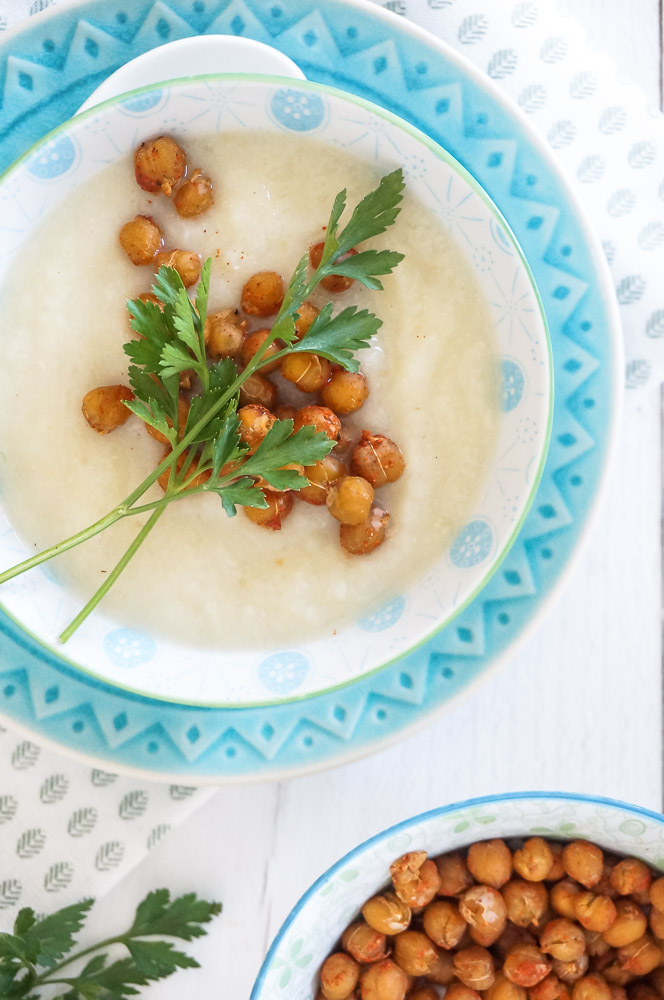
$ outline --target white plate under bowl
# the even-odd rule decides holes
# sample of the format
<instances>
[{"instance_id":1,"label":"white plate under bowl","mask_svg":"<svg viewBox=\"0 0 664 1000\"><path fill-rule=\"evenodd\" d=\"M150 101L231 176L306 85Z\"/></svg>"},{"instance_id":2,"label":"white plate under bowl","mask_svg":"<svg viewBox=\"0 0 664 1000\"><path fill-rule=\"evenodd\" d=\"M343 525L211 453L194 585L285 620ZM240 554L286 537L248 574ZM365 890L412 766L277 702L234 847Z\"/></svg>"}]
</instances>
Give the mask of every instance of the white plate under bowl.
<instances>
[{"instance_id":1,"label":"white plate under bowl","mask_svg":"<svg viewBox=\"0 0 664 1000\"><path fill-rule=\"evenodd\" d=\"M277 78L224 77L179 81L131 93L77 116L44 139L6 173L0 184L0 272L43 217L79 185L119 158L128 157L140 140L166 131L182 137L214 131L238 130L238 116L219 113L229 99L242 111L241 128L304 135L348 148L357 157L386 171L403 166L410 191L440 220L454 230L491 310L499 353L497 376L503 379L503 403L496 451L481 498L456 540L425 576L382 607L366 610L358 620L334 636L283 649L239 651L201 649L130 631L98 610L64 649L54 639L79 608L71 595L49 574L37 571L4 586L0 595L4 609L42 644L47 656L66 657L74 666L125 690L184 704L241 706L291 701L294 688L298 699L347 685L413 650L459 613L485 585L516 537L536 490L545 459L552 417L552 371L549 339L541 304L528 264L504 220L479 184L453 157L418 130L364 100L318 85ZM0 513L0 568L9 567L29 553ZM281 685L279 695L268 695L273 671L293 675L293 687Z\"/></svg>"}]
</instances>

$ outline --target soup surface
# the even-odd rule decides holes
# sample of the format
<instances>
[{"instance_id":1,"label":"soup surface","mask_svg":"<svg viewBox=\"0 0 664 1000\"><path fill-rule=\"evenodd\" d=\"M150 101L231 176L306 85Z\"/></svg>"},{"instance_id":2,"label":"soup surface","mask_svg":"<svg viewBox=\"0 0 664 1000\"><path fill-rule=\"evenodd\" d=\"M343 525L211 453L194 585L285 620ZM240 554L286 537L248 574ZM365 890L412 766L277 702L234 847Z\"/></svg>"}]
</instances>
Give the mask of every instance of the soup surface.
<instances>
[{"instance_id":1,"label":"soup surface","mask_svg":"<svg viewBox=\"0 0 664 1000\"><path fill-rule=\"evenodd\" d=\"M427 572L471 515L495 447L498 419L495 348L488 308L459 244L433 216L407 194L397 223L371 245L402 251L406 257L379 293L358 286L333 298L340 308L351 303L373 310L384 322L373 347L359 355L371 392L363 407L343 423L390 436L403 451L408 467L399 481L378 490L375 499L391 513L389 538L367 558L348 555L339 545L339 525L323 509L298 501L279 532L257 527L241 513L229 520L215 496L194 497L172 504L104 602L103 610L126 624L166 635L189 644L235 648L266 647L331 634ZM0 481L8 516L31 551L51 545L95 521L129 493L160 460L163 450L136 417L104 438L92 431L81 414L81 398L93 386L127 382L127 358L121 346L130 336L125 300L150 289L152 269L133 266L117 244L120 225L138 213L152 215L165 234L166 244L212 257L210 311L239 304L242 285L257 270L276 270L288 279L305 248L321 239L335 193L346 186L350 207L378 182L379 173L342 150L297 137L242 132L184 140L190 166L204 168L215 184L215 207L196 219L182 220L163 196L150 196L137 187L129 157L84 184L42 223L14 260L0 291ZM139 517L129 518L51 563L52 570L84 600L94 592L138 531ZM316 400L293 389L299 406ZM331 296L314 295L319 306ZM157 486L145 498L163 495Z\"/></svg>"}]
</instances>

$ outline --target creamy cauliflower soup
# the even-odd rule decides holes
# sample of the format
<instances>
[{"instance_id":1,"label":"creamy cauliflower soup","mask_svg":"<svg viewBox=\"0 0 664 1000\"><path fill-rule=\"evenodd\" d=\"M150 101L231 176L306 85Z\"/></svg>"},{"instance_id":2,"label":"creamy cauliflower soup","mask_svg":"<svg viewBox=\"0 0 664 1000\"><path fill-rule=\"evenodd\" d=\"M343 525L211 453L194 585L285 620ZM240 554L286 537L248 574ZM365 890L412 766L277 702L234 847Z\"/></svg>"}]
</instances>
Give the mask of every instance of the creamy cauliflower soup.
<instances>
[{"instance_id":1,"label":"creamy cauliflower soup","mask_svg":"<svg viewBox=\"0 0 664 1000\"><path fill-rule=\"evenodd\" d=\"M216 495L196 496L172 504L104 601L103 611L124 623L193 644L234 648L265 647L330 635L426 573L468 519L481 493L497 439L498 405L495 346L488 308L462 250L447 230L408 193L396 224L370 245L406 254L394 273L384 279L384 292L370 292L358 284L334 297L319 289L311 301L368 307L384 321L372 348L358 353L371 392L361 409L342 420L359 434L364 429L391 437L402 450L407 465L401 479L376 490L376 499L391 515L387 541L368 556L350 556L339 545L339 525L325 510L298 500L279 532L259 527L242 514L227 518ZM163 448L134 416L110 435L97 436L81 415L81 399L92 387L127 382L128 360L121 347L130 337L126 299L150 290L154 268L133 266L118 244L119 227L138 213L152 216L165 234L166 244L213 258L209 311L239 306L242 286L256 271L275 270L288 280L303 251L321 239L335 193L346 186L350 207L377 183L380 173L341 149L295 137L242 132L184 140L189 164L203 167L214 182L215 206L194 219L180 219L165 196L148 194L137 186L129 156L82 186L41 223L13 261L1 287L0 336L0 478L7 515L31 551L49 546L97 520L131 491L162 458ZM95 591L139 530L138 516L129 518L50 563L50 570L84 601ZM275 377L282 397L301 406L317 400ZM142 502L164 495L156 484ZM270 324L257 318L249 330Z\"/></svg>"}]
</instances>

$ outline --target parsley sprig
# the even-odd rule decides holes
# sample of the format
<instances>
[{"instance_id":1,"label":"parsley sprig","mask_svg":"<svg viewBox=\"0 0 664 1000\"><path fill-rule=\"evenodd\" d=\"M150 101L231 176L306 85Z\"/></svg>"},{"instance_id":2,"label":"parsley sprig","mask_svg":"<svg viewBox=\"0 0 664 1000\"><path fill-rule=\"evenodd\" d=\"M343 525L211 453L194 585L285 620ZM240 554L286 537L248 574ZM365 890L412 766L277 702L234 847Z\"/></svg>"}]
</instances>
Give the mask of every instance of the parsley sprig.
<instances>
[{"instance_id":1,"label":"parsley sprig","mask_svg":"<svg viewBox=\"0 0 664 1000\"><path fill-rule=\"evenodd\" d=\"M0 574L0 584L80 544L124 518L137 515L149 515L129 547L90 600L59 637L65 643L106 595L171 502L203 492L217 494L227 515L234 516L238 506L267 507L266 497L257 483L263 480L275 489L299 490L309 482L295 470L283 468L289 464L311 465L329 453L334 442L308 425L294 432L292 420L277 420L252 456L240 436L237 412L240 386L268 362L299 352L313 352L350 371L359 371L356 351L367 348L383 322L369 310L350 306L335 314L332 303L325 304L304 336L298 341L295 326L301 307L326 277L341 275L353 278L372 290L382 290L381 277L391 273L404 256L396 251L365 249L348 256L350 250L387 230L399 213L404 183L400 168L387 175L356 205L342 230L339 225L346 208L346 190L337 194L329 217L320 263L308 276L308 254L303 255L296 267L269 335L241 373L230 358L209 365L206 358L204 331L209 297L211 260L204 263L195 299L191 301L177 271L161 266L152 289L162 306L138 299L127 302L133 328L140 336L123 347L130 360L129 379L135 398L124 403L143 421L163 434L171 447L160 463L125 499L94 524ZM180 427L179 383L182 372L192 373L197 385L184 426ZM140 502L147 490L166 473L165 493L157 500ZM266 353L277 340L284 347L267 358Z\"/></svg>"},{"instance_id":2,"label":"parsley sprig","mask_svg":"<svg viewBox=\"0 0 664 1000\"><path fill-rule=\"evenodd\" d=\"M76 938L94 901L87 899L38 918L32 908L20 909L14 924L13 933L0 933L0 997L40 1000L42 987L60 986L56 1000L118 1000L137 995L140 987L169 976L181 968L197 968L198 962L164 938L190 941L207 933L205 925L221 912L221 904L200 899L193 893L172 899L167 889L159 889L148 894L138 907L131 926L125 931L76 952ZM121 945L128 954L116 958L109 956L109 948L116 952ZM79 965L78 972L68 969L77 961ZM89 959L81 968L79 961Z\"/></svg>"}]
</instances>

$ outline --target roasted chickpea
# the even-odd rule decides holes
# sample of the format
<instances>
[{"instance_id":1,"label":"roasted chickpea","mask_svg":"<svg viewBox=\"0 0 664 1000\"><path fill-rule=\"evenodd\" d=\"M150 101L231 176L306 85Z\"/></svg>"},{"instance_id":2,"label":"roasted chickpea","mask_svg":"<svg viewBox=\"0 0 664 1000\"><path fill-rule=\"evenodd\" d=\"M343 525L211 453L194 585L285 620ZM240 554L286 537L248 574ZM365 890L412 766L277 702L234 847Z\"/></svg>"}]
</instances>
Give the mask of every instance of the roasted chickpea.
<instances>
[{"instance_id":1,"label":"roasted chickpea","mask_svg":"<svg viewBox=\"0 0 664 1000\"><path fill-rule=\"evenodd\" d=\"M185 153L171 137L163 136L150 141L144 142L136 151L134 155L134 169L137 182L142 189L152 193L163 192L167 197L172 193L172 189L185 174L186 164Z\"/></svg>"},{"instance_id":2,"label":"roasted chickpea","mask_svg":"<svg viewBox=\"0 0 664 1000\"><path fill-rule=\"evenodd\" d=\"M592 966L592 971L601 971L601 966L610 964L614 957L612 948L604 939L603 934L597 931L584 930L586 945L586 950L590 958L593 959Z\"/></svg>"},{"instance_id":3,"label":"roasted chickpea","mask_svg":"<svg viewBox=\"0 0 664 1000\"><path fill-rule=\"evenodd\" d=\"M340 433L341 425L338 417L329 408L315 405L310 405L299 409L294 420L294 430L296 431L306 425L311 425L315 427L318 432L323 432L333 441L337 439Z\"/></svg>"},{"instance_id":4,"label":"roasted chickpea","mask_svg":"<svg viewBox=\"0 0 664 1000\"><path fill-rule=\"evenodd\" d=\"M124 424L131 415L131 411L124 405L123 400L134 400L134 394L130 388L120 384L115 385L101 386L87 392L84 396L82 402L82 411L85 418L91 428L100 434L107 434Z\"/></svg>"},{"instance_id":5,"label":"roasted chickpea","mask_svg":"<svg viewBox=\"0 0 664 1000\"><path fill-rule=\"evenodd\" d=\"M603 852L599 847L586 841L576 840L566 845L563 851L563 864L568 875L587 888L591 888L599 882L603 873Z\"/></svg>"},{"instance_id":6,"label":"roasted chickpea","mask_svg":"<svg viewBox=\"0 0 664 1000\"><path fill-rule=\"evenodd\" d=\"M295 352L284 357L281 363L281 373L286 380L296 385L298 389L306 393L318 391L328 381L330 370L330 364L326 359L307 352Z\"/></svg>"},{"instance_id":7,"label":"roasted chickpea","mask_svg":"<svg viewBox=\"0 0 664 1000\"><path fill-rule=\"evenodd\" d=\"M564 961L571 961L580 957L586 951L586 940L582 929L576 924L565 918L559 918L548 923L540 936L540 948L555 958Z\"/></svg>"},{"instance_id":8,"label":"roasted chickpea","mask_svg":"<svg viewBox=\"0 0 664 1000\"><path fill-rule=\"evenodd\" d=\"M408 993L408 1000L439 1000L438 994L433 986L429 985L421 985L416 987Z\"/></svg>"},{"instance_id":9,"label":"roasted chickpea","mask_svg":"<svg viewBox=\"0 0 664 1000\"><path fill-rule=\"evenodd\" d=\"M656 938L660 939L664 939L664 914L653 907L651 910L649 917L649 926Z\"/></svg>"},{"instance_id":10,"label":"roasted chickpea","mask_svg":"<svg viewBox=\"0 0 664 1000\"><path fill-rule=\"evenodd\" d=\"M576 918L582 926L589 930L601 932L608 930L616 919L617 913L615 905L611 899L605 896L597 895L591 892L579 893L574 902L574 906Z\"/></svg>"},{"instance_id":11,"label":"roasted chickpea","mask_svg":"<svg viewBox=\"0 0 664 1000\"><path fill-rule=\"evenodd\" d=\"M542 837L532 837L525 841L521 848L515 851L513 861L515 870L527 881L541 881L545 879L553 863L553 854L549 845Z\"/></svg>"},{"instance_id":12,"label":"roasted chickpea","mask_svg":"<svg viewBox=\"0 0 664 1000\"><path fill-rule=\"evenodd\" d=\"M618 899L615 903L617 916L612 925L603 934L603 938L611 947L620 948L630 944L645 934L647 927L647 918L639 906L630 899Z\"/></svg>"},{"instance_id":13,"label":"roasted chickpea","mask_svg":"<svg viewBox=\"0 0 664 1000\"><path fill-rule=\"evenodd\" d=\"M395 892L399 898L412 908L422 907L427 905L435 896L440 886L440 880L435 863L427 858L426 852L420 851L406 853L391 864L390 872Z\"/></svg>"},{"instance_id":14,"label":"roasted chickpea","mask_svg":"<svg viewBox=\"0 0 664 1000\"><path fill-rule=\"evenodd\" d=\"M659 966L649 974L649 981L660 997L664 997L664 966Z\"/></svg>"},{"instance_id":15,"label":"roasted chickpea","mask_svg":"<svg viewBox=\"0 0 664 1000\"><path fill-rule=\"evenodd\" d=\"M488 989L493 983L495 978L494 961L490 952L485 948L478 945L473 945L457 952L453 957L454 969L456 975L462 983L472 989L480 991Z\"/></svg>"},{"instance_id":16,"label":"roasted chickpea","mask_svg":"<svg viewBox=\"0 0 664 1000\"><path fill-rule=\"evenodd\" d=\"M605 855L602 870L602 876L593 888L593 891L598 895L607 896L614 900L619 898L619 894L615 888L611 880L612 871L616 861Z\"/></svg>"},{"instance_id":17,"label":"roasted chickpea","mask_svg":"<svg viewBox=\"0 0 664 1000\"><path fill-rule=\"evenodd\" d=\"M425 932L436 945L447 950L454 948L458 945L467 929L467 923L461 915L457 904L447 900L434 900L426 908L423 915L423 924Z\"/></svg>"},{"instance_id":18,"label":"roasted chickpea","mask_svg":"<svg viewBox=\"0 0 664 1000\"><path fill-rule=\"evenodd\" d=\"M460 852L453 852L439 856L435 860L439 875L440 881L439 895L450 896L457 896L473 885L473 879L468 869L466 861Z\"/></svg>"},{"instance_id":19,"label":"roasted chickpea","mask_svg":"<svg viewBox=\"0 0 664 1000\"><path fill-rule=\"evenodd\" d=\"M601 975L594 974L583 977L575 982L572 991L572 1000L611 1000L610 990L608 985Z\"/></svg>"},{"instance_id":20,"label":"roasted chickpea","mask_svg":"<svg viewBox=\"0 0 664 1000\"><path fill-rule=\"evenodd\" d=\"M454 982L446 988L445 996L445 1000L480 1000L480 994L475 990L462 984L463 983Z\"/></svg>"},{"instance_id":21,"label":"roasted chickpea","mask_svg":"<svg viewBox=\"0 0 664 1000\"><path fill-rule=\"evenodd\" d=\"M243 365L248 365L270 335L270 329L262 328L249 334L244 341L241 350L241 360ZM261 358L260 365L260 372L265 375L277 370L281 364L281 360L268 360L281 351L284 345L281 341L276 340L267 347Z\"/></svg>"},{"instance_id":22,"label":"roasted chickpea","mask_svg":"<svg viewBox=\"0 0 664 1000\"><path fill-rule=\"evenodd\" d=\"M303 500L311 504L320 506L325 505L330 486L345 475L345 470L341 461L331 453L313 465L304 468L304 474L311 484L303 488L298 492L298 496Z\"/></svg>"},{"instance_id":23,"label":"roasted chickpea","mask_svg":"<svg viewBox=\"0 0 664 1000\"><path fill-rule=\"evenodd\" d=\"M618 961L614 961L603 969L602 973L605 979L610 986L617 986L624 987L634 979L633 974L622 968Z\"/></svg>"},{"instance_id":24,"label":"roasted chickpea","mask_svg":"<svg viewBox=\"0 0 664 1000\"><path fill-rule=\"evenodd\" d=\"M324 997L328 1000L346 1000L350 996L356 985L359 978L360 967L349 955L342 952L338 952L329 956L323 964L320 974L320 986Z\"/></svg>"},{"instance_id":25,"label":"roasted chickpea","mask_svg":"<svg viewBox=\"0 0 664 1000\"><path fill-rule=\"evenodd\" d=\"M135 266L150 264L163 243L161 231L150 216L138 215L123 225L119 234L119 240L121 247Z\"/></svg>"},{"instance_id":26,"label":"roasted chickpea","mask_svg":"<svg viewBox=\"0 0 664 1000\"><path fill-rule=\"evenodd\" d=\"M388 958L373 965L361 974L360 983L362 1000L404 1000L409 984L409 979L406 973L395 963Z\"/></svg>"},{"instance_id":27,"label":"roasted chickpea","mask_svg":"<svg viewBox=\"0 0 664 1000\"><path fill-rule=\"evenodd\" d=\"M610 877L612 885L621 896L628 895L637 892L648 891L652 880L649 868L643 861L635 858L624 858L613 867Z\"/></svg>"},{"instance_id":28,"label":"roasted chickpea","mask_svg":"<svg viewBox=\"0 0 664 1000\"><path fill-rule=\"evenodd\" d=\"M386 892L367 900L362 909L362 915L369 926L380 933L391 936L406 930L410 924L411 916L410 908L392 892Z\"/></svg>"},{"instance_id":29,"label":"roasted chickpea","mask_svg":"<svg viewBox=\"0 0 664 1000\"><path fill-rule=\"evenodd\" d=\"M414 976L422 976L427 974L435 965L438 953L434 945L425 933L414 930L406 930L396 935L393 939L393 960L408 974Z\"/></svg>"},{"instance_id":30,"label":"roasted chickpea","mask_svg":"<svg viewBox=\"0 0 664 1000\"><path fill-rule=\"evenodd\" d=\"M628 985L626 992L629 1000L659 1000L659 994L653 987L641 982Z\"/></svg>"},{"instance_id":31,"label":"roasted chickpea","mask_svg":"<svg viewBox=\"0 0 664 1000\"><path fill-rule=\"evenodd\" d=\"M660 877L652 882L648 890L650 903L657 909L664 912L664 877Z\"/></svg>"},{"instance_id":32,"label":"roasted chickpea","mask_svg":"<svg viewBox=\"0 0 664 1000\"><path fill-rule=\"evenodd\" d=\"M552 965L553 971L558 978L565 983L572 984L586 974L589 964L589 958L587 954L583 954L577 959L569 961L554 959Z\"/></svg>"},{"instance_id":33,"label":"roasted chickpea","mask_svg":"<svg viewBox=\"0 0 664 1000\"><path fill-rule=\"evenodd\" d=\"M297 408L288 404L279 404L273 411L276 417L281 420L288 420L286 419L294 420L297 413Z\"/></svg>"},{"instance_id":34,"label":"roasted chickpea","mask_svg":"<svg viewBox=\"0 0 664 1000\"><path fill-rule=\"evenodd\" d=\"M425 977L428 982L446 986L453 982L455 978L453 959L451 953L443 951L444 952L438 952L435 964Z\"/></svg>"},{"instance_id":35,"label":"roasted chickpea","mask_svg":"<svg viewBox=\"0 0 664 1000\"><path fill-rule=\"evenodd\" d=\"M235 357L239 355L242 349L247 328L247 321L241 319L239 311L231 308L226 308L210 314L206 319L204 329L204 338L208 353L213 358Z\"/></svg>"},{"instance_id":36,"label":"roasted chickpea","mask_svg":"<svg viewBox=\"0 0 664 1000\"><path fill-rule=\"evenodd\" d=\"M653 971L662 961L662 953L660 948L649 935L645 934L642 937L618 950L618 962L622 969L634 975L644 976Z\"/></svg>"},{"instance_id":37,"label":"roasted chickpea","mask_svg":"<svg viewBox=\"0 0 664 1000\"><path fill-rule=\"evenodd\" d=\"M239 435L244 442L249 445L249 454L253 454L275 422L275 417L265 407L255 404L251 404L241 407L237 412L239 419Z\"/></svg>"},{"instance_id":38,"label":"roasted chickpea","mask_svg":"<svg viewBox=\"0 0 664 1000\"><path fill-rule=\"evenodd\" d=\"M536 940L533 934L527 929L508 922L503 932L497 940L494 946L494 950L503 960L510 950L517 945L526 944L536 945Z\"/></svg>"},{"instance_id":39,"label":"roasted chickpea","mask_svg":"<svg viewBox=\"0 0 664 1000\"><path fill-rule=\"evenodd\" d=\"M617 984L608 983L611 996L611 1000L628 1000L627 993L626 989L622 986L616 985Z\"/></svg>"},{"instance_id":40,"label":"roasted chickpea","mask_svg":"<svg viewBox=\"0 0 664 1000\"><path fill-rule=\"evenodd\" d=\"M395 481L401 476L405 468L405 463L402 453L395 443L383 435L363 431L360 441L353 450L351 458L351 471L356 475L363 476L376 488Z\"/></svg>"},{"instance_id":41,"label":"roasted chickpea","mask_svg":"<svg viewBox=\"0 0 664 1000\"><path fill-rule=\"evenodd\" d=\"M345 455L352 446L355 436L351 427L341 425L339 436L333 449L333 452L338 455Z\"/></svg>"},{"instance_id":42,"label":"roasted chickpea","mask_svg":"<svg viewBox=\"0 0 664 1000\"><path fill-rule=\"evenodd\" d=\"M557 976L552 973L529 990L529 1000L570 1000L571 995L568 986L560 981Z\"/></svg>"},{"instance_id":43,"label":"roasted chickpea","mask_svg":"<svg viewBox=\"0 0 664 1000\"><path fill-rule=\"evenodd\" d=\"M501 972L497 972L495 978L494 982L488 989L485 994L486 1000L527 1000L528 995L526 990L522 987L512 982Z\"/></svg>"},{"instance_id":44,"label":"roasted chickpea","mask_svg":"<svg viewBox=\"0 0 664 1000\"><path fill-rule=\"evenodd\" d=\"M242 506L244 513L254 524L273 530L280 530L283 520L290 514L293 504L293 492L273 492L267 489L262 489L268 507L262 508Z\"/></svg>"},{"instance_id":45,"label":"roasted chickpea","mask_svg":"<svg viewBox=\"0 0 664 1000\"><path fill-rule=\"evenodd\" d=\"M184 397L180 396L178 400L178 439L181 440L184 435L190 406L188 401ZM158 430L148 424L144 424L145 428L149 435L161 443L166 445L169 444L168 438ZM171 418L167 418L167 423L172 426Z\"/></svg>"},{"instance_id":46,"label":"roasted chickpea","mask_svg":"<svg viewBox=\"0 0 664 1000\"><path fill-rule=\"evenodd\" d=\"M353 525L341 524L340 529L340 543L346 552L355 555L363 555L370 554L385 541L390 514L378 505L374 503L366 520L359 525Z\"/></svg>"},{"instance_id":47,"label":"roasted chickpea","mask_svg":"<svg viewBox=\"0 0 664 1000\"><path fill-rule=\"evenodd\" d=\"M240 389L239 400L241 406L256 404L273 411L274 405L277 399L277 389L269 379L257 373L247 377ZM275 416L279 416L275 409Z\"/></svg>"},{"instance_id":48,"label":"roasted chickpea","mask_svg":"<svg viewBox=\"0 0 664 1000\"><path fill-rule=\"evenodd\" d=\"M244 285L241 294L241 302L242 308L248 315L264 317L277 313L282 303L284 296L284 285L282 277L274 271L263 271L252 275Z\"/></svg>"},{"instance_id":49,"label":"roasted chickpea","mask_svg":"<svg viewBox=\"0 0 664 1000\"><path fill-rule=\"evenodd\" d=\"M569 879L565 879L551 886L550 895L550 901L554 910L561 915L571 920L576 919L575 908L575 900L582 891L579 885L575 882Z\"/></svg>"},{"instance_id":50,"label":"roasted chickpea","mask_svg":"<svg viewBox=\"0 0 664 1000\"><path fill-rule=\"evenodd\" d=\"M477 943L487 947L494 943L504 930L506 921L506 908L505 903L500 893L490 886L482 885L475 885L464 893L460 898L459 905L460 913L469 926L471 936Z\"/></svg>"},{"instance_id":51,"label":"roasted chickpea","mask_svg":"<svg viewBox=\"0 0 664 1000\"><path fill-rule=\"evenodd\" d=\"M322 399L324 403L340 415L345 415L356 411L362 406L369 394L369 390L366 378L361 372L351 372L342 370L334 373L322 390Z\"/></svg>"},{"instance_id":52,"label":"roasted chickpea","mask_svg":"<svg viewBox=\"0 0 664 1000\"><path fill-rule=\"evenodd\" d=\"M342 524L355 525L363 523L369 514L374 495L374 491L370 484L360 477L345 476L333 482L329 487L326 499L326 504L331 515Z\"/></svg>"},{"instance_id":53,"label":"roasted chickpea","mask_svg":"<svg viewBox=\"0 0 664 1000\"><path fill-rule=\"evenodd\" d=\"M548 893L544 885L538 882L529 882L518 879L513 879L503 886L501 893L506 906L507 918L515 924L522 927L526 927L532 924L539 927L541 919L548 909Z\"/></svg>"},{"instance_id":54,"label":"roasted chickpea","mask_svg":"<svg viewBox=\"0 0 664 1000\"><path fill-rule=\"evenodd\" d=\"M308 331L320 310L309 301L305 301L299 309L295 323L296 340L300 340Z\"/></svg>"},{"instance_id":55,"label":"roasted chickpea","mask_svg":"<svg viewBox=\"0 0 664 1000\"><path fill-rule=\"evenodd\" d=\"M565 878L565 871L562 858L564 846L561 842L551 841L549 845L553 858L552 866L545 878L545 881L558 881Z\"/></svg>"},{"instance_id":56,"label":"roasted chickpea","mask_svg":"<svg viewBox=\"0 0 664 1000\"><path fill-rule=\"evenodd\" d=\"M322 279L321 286L331 293L340 293L349 289L353 283L353 279L339 274L334 274ZM309 252L309 258L311 266L315 269L319 266L322 256L324 242L320 242L310 247ZM340 259L343 260L358 253L356 249L352 249Z\"/></svg>"},{"instance_id":57,"label":"roasted chickpea","mask_svg":"<svg viewBox=\"0 0 664 1000\"><path fill-rule=\"evenodd\" d=\"M178 249L176 250L167 250L159 252L154 259L157 270L163 266L173 268L179 275L185 287L191 287L200 278L201 270L201 261L199 256L192 252Z\"/></svg>"},{"instance_id":58,"label":"roasted chickpea","mask_svg":"<svg viewBox=\"0 0 664 1000\"><path fill-rule=\"evenodd\" d=\"M386 941L386 936L372 928L365 921L359 921L350 925L344 932L342 936L342 946L354 959L362 964L367 964L380 961L387 956Z\"/></svg>"},{"instance_id":59,"label":"roasted chickpea","mask_svg":"<svg viewBox=\"0 0 664 1000\"><path fill-rule=\"evenodd\" d=\"M503 974L513 982L528 989L534 986L547 976L551 969L551 964L536 945L522 944L513 947L506 955L503 966Z\"/></svg>"},{"instance_id":60,"label":"roasted chickpea","mask_svg":"<svg viewBox=\"0 0 664 1000\"><path fill-rule=\"evenodd\" d=\"M173 201L178 214L185 219L200 215L213 205L214 200L211 180L199 169L195 169L190 178L181 185L176 192Z\"/></svg>"},{"instance_id":61,"label":"roasted chickpea","mask_svg":"<svg viewBox=\"0 0 664 1000\"><path fill-rule=\"evenodd\" d=\"M469 848L467 856L467 867L477 882L499 889L509 880L512 869L512 854L503 839L493 839L492 840L476 842ZM360 443L353 453L353 462L359 448L368 446L368 440L371 436L364 432ZM383 485L379 483L373 485Z\"/></svg>"}]
</instances>

